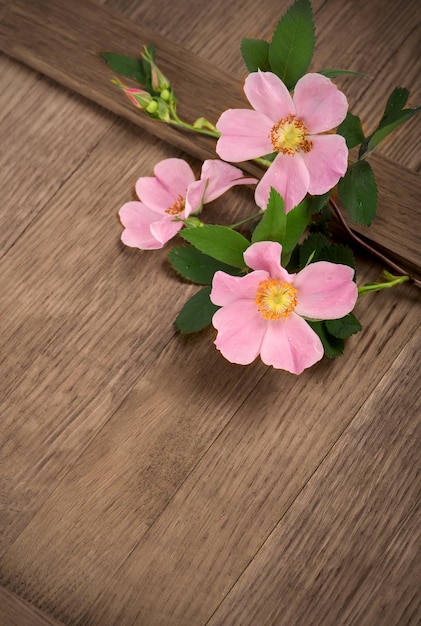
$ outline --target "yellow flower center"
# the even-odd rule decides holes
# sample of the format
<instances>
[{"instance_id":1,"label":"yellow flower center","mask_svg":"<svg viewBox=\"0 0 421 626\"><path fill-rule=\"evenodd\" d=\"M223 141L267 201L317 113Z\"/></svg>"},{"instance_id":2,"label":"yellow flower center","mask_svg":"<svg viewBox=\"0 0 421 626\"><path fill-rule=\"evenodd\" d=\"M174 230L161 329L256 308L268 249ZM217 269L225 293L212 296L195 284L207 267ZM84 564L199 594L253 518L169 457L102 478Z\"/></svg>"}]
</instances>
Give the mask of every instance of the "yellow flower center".
<instances>
[{"instance_id":1,"label":"yellow flower center","mask_svg":"<svg viewBox=\"0 0 421 626\"><path fill-rule=\"evenodd\" d=\"M185 199L180 194L175 201L172 206L165 211L167 214L175 216L180 214L185 208Z\"/></svg>"},{"instance_id":2,"label":"yellow flower center","mask_svg":"<svg viewBox=\"0 0 421 626\"><path fill-rule=\"evenodd\" d=\"M258 286L255 302L259 311L265 319L274 320L282 318L284 320L288 318L294 310L297 304L297 295L298 291L291 284L274 279L268 279L261 282Z\"/></svg>"},{"instance_id":3,"label":"yellow flower center","mask_svg":"<svg viewBox=\"0 0 421 626\"><path fill-rule=\"evenodd\" d=\"M308 153L312 147L312 143L308 138L308 132L302 121L292 114L282 119L274 125L270 133L270 136L274 150L284 154L293 155L300 150Z\"/></svg>"}]
</instances>

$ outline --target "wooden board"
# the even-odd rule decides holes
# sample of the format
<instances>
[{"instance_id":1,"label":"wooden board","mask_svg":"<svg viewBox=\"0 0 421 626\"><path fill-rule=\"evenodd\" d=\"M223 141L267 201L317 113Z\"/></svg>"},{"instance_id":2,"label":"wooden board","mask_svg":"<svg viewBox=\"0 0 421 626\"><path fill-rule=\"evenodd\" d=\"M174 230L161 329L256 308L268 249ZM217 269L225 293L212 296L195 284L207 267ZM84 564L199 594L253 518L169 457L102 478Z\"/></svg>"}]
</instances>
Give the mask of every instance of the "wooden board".
<instances>
[{"instance_id":1,"label":"wooden board","mask_svg":"<svg viewBox=\"0 0 421 626\"><path fill-rule=\"evenodd\" d=\"M182 133L164 124L159 124L136 110L123 95L110 85L111 73L97 54L102 50L120 50L123 40L125 54L138 55L139 42L152 42L158 48L162 66L167 75L173 78L181 104L180 110L186 119L192 121L202 115L216 121L223 109L246 106L240 83L214 65L167 40L145 27L135 25L109 10L81 0L76 0L69 6L53 0L14 0L10 4L0 29L0 46L4 51L99 104L137 124L187 152L202 159L214 156L214 139ZM405 195L397 193L395 179L390 177L390 172L395 166L375 157L373 161L379 179L381 220L372 228L354 228L374 243L388 249L393 256L406 261L410 271L419 271L419 258L416 252L418 241L416 231L407 225L413 224L416 218L413 197L419 197L421 186L419 179L403 170L396 172L402 185L414 193L405 203ZM344 11L341 22L336 22L324 31L325 36L330 34L332 28L339 28L348 23L345 34L359 32L350 39L350 50L358 50L365 32L358 29L363 15ZM387 45L403 46L397 25L408 28L411 13L397 10L391 15L382 13L382 19L394 24ZM364 80L358 84L355 78L342 82L350 94L350 104L359 103L365 93L389 94ZM371 108L357 107L357 112L373 126L374 120L373 101L378 120L385 104L370 97ZM321 67L328 65L333 54L340 65L341 56L335 46L327 45L324 54L317 54L316 58ZM415 164L417 158L416 143L412 140L406 147L408 159ZM350 67L361 60L359 71L365 71L367 58L357 55ZM406 69L410 77L416 79L417 64L409 63ZM390 204L389 198L398 198L400 221L396 221L396 207ZM246 164L246 168L254 173L258 171L254 165ZM382 72L383 89L389 87ZM322 7L320 11L323 25L324 19ZM211 89L213 98L207 97ZM341 43L342 50L346 42Z\"/></svg>"},{"instance_id":2,"label":"wooden board","mask_svg":"<svg viewBox=\"0 0 421 626\"><path fill-rule=\"evenodd\" d=\"M412 285L361 299L356 311L365 329L348 343L345 356L333 362L326 359L299 378L265 368L259 361L247 368L227 364L212 347L213 331L181 339L170 325L182 303L196 288L180 283L165 264L166 250L148 254L126 248L119 243L118 207L133 196L134 181L162 158L179 155L182 140L188 153L204 154L189 138L153 137L165 127L142 128L118 118L104 100L118 102L105 67L99 65L93 88L88 86L99 40L132 46L127 52L137 52L139 31L151 33L185 94L192 93L186 67L169 53L176 51L196 73L198 91L211 109L215 104L204 81L209 72L222 84L230 73L239 102L241 74L237 35L268 36L285 3L265 0L257 16L252 0L231 3L224 14L222 0L195 8L181 2L169 15L164 0L109 0L105 9L91 3L11 0L0 29L0 40L13 48L13 55L38 68L35 73L6 56L1 57L0 132L5 139L1 162L3 255L0 261L0 384L1 442L0 463L1 581L16 607L17 623L27 625L29 608L22 598L65 624L199 626L227 623L279 623L288 614L288 623L375 623L399 626L419 622L417 571L419 481L416 329L419 324L419 293ZM336 61L372 74L377 88L374 105L366 90L349 81L350 97L371 116L401 71L406 85L415 75L413 5L402 11L397 3L355 2L355 8L329 0L315 4L321 42L316 53L326 67L334 50ZM408 125L390 160L375 159L386 215L375 228L378 241L418 264L419 246L413 226L417 208L419 153L408 140L414 126ZM209 207L209 218L233 221L255 211L249 190L232 192L228 210L222 199ZM361 254L358 258L359 281L376 280L383 267ZM81 97L74 71L74 54L83 60L79 77L85 91ZM0 602L0 621L11 620L9 604ZM226 24L214 34L223 13ZM91 101L103 92L101 107ZM216 69L227 56L224 72ZM42 76L43 71L66 88ZM402 226L395 217L402 210Z\"/></svg>"}]
</instances>

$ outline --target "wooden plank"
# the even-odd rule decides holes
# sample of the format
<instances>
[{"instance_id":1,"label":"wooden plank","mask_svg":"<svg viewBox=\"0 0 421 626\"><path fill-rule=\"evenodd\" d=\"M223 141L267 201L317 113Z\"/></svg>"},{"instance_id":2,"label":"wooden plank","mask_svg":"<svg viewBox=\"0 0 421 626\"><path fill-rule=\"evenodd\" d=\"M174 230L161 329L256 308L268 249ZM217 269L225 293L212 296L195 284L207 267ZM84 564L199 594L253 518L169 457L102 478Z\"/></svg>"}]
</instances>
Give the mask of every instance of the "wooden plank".
<instances>
[{"instance_id":1,"label":"wooden plank","mask_svg":"<svg viewBox=\"0 0 421 626\"><path fill-rule=\"evenodd\" d=\"M419 478L420 410L419 399L414 402L413 393L420 385L419 362L420 334L408 344L320 467L210 621L208 626L229 625L310 624L358 624L362 626L375 624L402 625L419 624L421 620L419 538L420 487Z\"/></svg>"},{"instance_id":2,"label":"wooden plank","mask_svg":"<svg viewBox=\"0 0 421 626\"><path fill-rule=\"evenodd\" d=\"M95 145L116 119L108 113L57 86L53 90L51 81L27 70L15 61L3 56L0 59L1 84L0 109L0 135L2 139L2 149L0 153L0 183L2 191L2 209L0 215L0 256L5 254L42 210L45 205L77 168L80 162Z\"/></svg>"},{"instance_id":3,"label":"wooden plank","mask_svg":"<svg viewBox=\"0 0 421 626\"><path fill-rule=\"evenodd\" d=\"M47 615L23 600L18 596L0 586L0 626L63 626L62 623Z\"/></svg>"},{"instance_id":4,"label":"wooden plank","mask_svg":"<svg viewBox=\"0 0 421 626\"><path fill-rule=\"evenodd\" d=\"M134 181L140 173L152 173L152 163L180 153L121 121L106 134L92 153L43 208L42 214L20 237L0 262L0 313L3 321L0 332L1 352L0 409L5 417L2 421L3 458L2 551L7 549L123 399L132 386L147 370L174 335L172 323L181 307L196 288L181 283L165 264L167 250L150 253L128 249L118 240L121 229L116 214L121 204L131 198ZM240 210L244 214L248 189L231 193L230 211L234 222ZM210 211L221 211L225 205L216 202ZM13 207L12 198L8 198L7 211ZM28 157L27 168L36 167Z\"/></svg>"},{"instance_id":5,"label":"wooden plank","mask_svg":"<svg viewBox=\"0 0 421 626\"><path fill-rule=\"evenodd\" d=\"M171 343L158 361L149 369L42 508L23 531L2 559L3 582L14 588L24 588L28 598L42 597L57 607L57 615L64 621L92 624L148 623L151 619L158 624L204 624L290 506L302 488L394 360L412 333L419 315L408 285L375 299L360 301L357 312L367 329L348 346L346 361L324 362L298 378L269 369L261 379L262 365L244 369L218 361L219 356L210 350L209 335ZM378 314L385 307L394 314Z\"/></svg>"},{"instance_id":6,"label":"wooden plank","mask_svg":"<svg viewBox=\"0 0 421 626\"><path fill-rule=\"evenodd\" d=\"M110 73L96 53L103 48L121 50L122 40L127 54L138 54L139 41L150 41L159 47L163 70L173 78L182 104L181 111L186 118L192 120L201 115L215 120L224 108L245 106L240 86L233 76L221 72L218 68L178 46L142 27L134 25L111 11L79 0L66 7L55 0L32 1L26 0L13 0L0 28L0 48L65 85L135 123L195 156L206 158L213 156L214 139L183 134L163 124L159 124L140 114L109 85ZM379 237L376 228L364 231L370 240L389 249L392 255L407 260L411 266L415 263L419 267L419 243L413 225L417 218L416 207L409 196L396 194L395 180L387 174L393 166L380 164L377 168L382 198L393 198L392 202L399 205L399 213L405 226L403 234L395 228L395 212L389 208L389 202L382 203L382 224ZM412 190L414 182L409 174L402 182L403 189ZM396 9L398 24L404 14L407 25L409 18L407 13ZM354 28L348 28L348 37L355 37L355 32L361 33L354 24ZM209 98L210 85L212 85L212 98ZM408 255L408 249L417 253ZM194 96L190 91L194 83ZM344 50L344 40L339 43ZM421 186L417 178L417 190ZM361 43L357 37L355 44ZM50 19L45 20L47 12ZM255 166L250 167L256 173Z\"/></svg>"}]
</instances>

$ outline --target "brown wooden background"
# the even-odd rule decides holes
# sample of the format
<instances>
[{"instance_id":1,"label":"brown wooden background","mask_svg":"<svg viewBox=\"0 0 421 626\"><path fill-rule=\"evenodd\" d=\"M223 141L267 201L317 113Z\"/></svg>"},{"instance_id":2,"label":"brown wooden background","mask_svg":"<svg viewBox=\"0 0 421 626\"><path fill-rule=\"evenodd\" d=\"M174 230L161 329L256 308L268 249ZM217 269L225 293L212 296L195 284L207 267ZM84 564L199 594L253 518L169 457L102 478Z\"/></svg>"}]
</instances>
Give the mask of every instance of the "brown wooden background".
<instances>
[{"instance_id":1,"label":"brown wooden background","mask_svg":"<svg viewBox=\"0 0 421 626\"><path fill-rule=\"evenodd\" d=\"M229 364L213 349L213 330L188 338L175 335L171 321L195 287L181 284L166 265L166 250L148 253L127 249L119 242L118 208L132 196L136 177L150 174L158 159L184 155L198 169L197 157L208 154L213 146L142 120L109 84L110 73L94 55L101 48L135 54L148 39L155 42L181 96L186 117L204 112L215 119L227 102L238 102L245 73L238 47L242 36L268 38L288 2L284 0L214 0L208 3L160 0L113 0L97 5L89 1L0 0L0 138L1 209L0 214L1 466L0 623L9 626L49 624L200 626L321 625L354 624L415 625L421 621L419 539L419 451L418 358L419 292L411 284L359 300L356 312L365 329L347 343L345 356L332 362L326 359L297 378L256 363L246 368ZM314 2L318 42L313 68L340 66L366 73L368 77L341 79L354 112L362 116L367 130L373 127L393 86L410 86L413 106L421 102L418 2L318 0ZM373 159L380 186L381 212L371 237L413 267L419 263L418 234L413 221L419 218L419 121L413 118ZM249 191L242 189L208 207L210 219L232 221L254 211ZM358 254L359 282L378 279L383 267L374 260Z\"/></svg>"}]
</instances>

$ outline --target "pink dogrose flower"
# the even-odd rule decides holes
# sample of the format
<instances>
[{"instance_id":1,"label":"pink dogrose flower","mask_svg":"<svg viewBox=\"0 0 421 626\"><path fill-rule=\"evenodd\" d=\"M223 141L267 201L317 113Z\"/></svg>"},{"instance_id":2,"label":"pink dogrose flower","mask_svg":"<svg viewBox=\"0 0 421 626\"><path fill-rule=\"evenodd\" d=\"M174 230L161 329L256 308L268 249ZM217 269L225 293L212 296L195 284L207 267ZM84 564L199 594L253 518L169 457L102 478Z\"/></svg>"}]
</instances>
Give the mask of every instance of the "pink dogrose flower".
<instances>
[{"instance_id":1,"label":"pink dogrose flower","mask_svg":"<svg viewBox=\"0 0 421 626\"><path fill-rule=\"evenodd\" d=\"M282 246L275 242L259 242L250 246L244 253L245 262L253 271L242 277L235 277L220 271L215 272L210 297L212 302L221 308L214 314L212 322L218 333L214 344L230 362L244 365L253 362L259 354L265 364L297 374L319 361L324 353L321 340L304 318L315 319L338 319L351 312L357 299L357 288L353 280L354 270L349 266L322 261L311 263L296 274L290 274L280 265Z\"/></svg>"},{"instance_id":2,"label":"pink dogrose flower","mask_svg":"<svg viewBox=\"0 0 421 626\"><path fill-rule=\"evenodd\" d=\"M318 196L330 190L346 172L348 152L344 137L337 134L322 134L337 127L345 118L348 107L346 97L328 78L316 73L306 74L297 83L292 97L281 79L271 72L258 72L249 75L245 82L244 91L253 109L230 109L222 113L216 125L221 134L216 149L219 156L226 161L239 162L277 152L277 156L257 186L255 199L259 208L266 209L271 186L284 198L286 213L301 202L307 193Z\"/></svg>"},{"instance_id":3,"label":"pink dogrose flower","mask_svg":"<svg viewBox=\"0 0 421 626\"><path fill-rule=\"evenodd\" d=\"M153 177L140 177L136 184L136 192L140 200L124 203L119 212L120 220L125 228L120 239L128 246L146 250L159 249L183 227L183 220L201 209L202 204L210 202L235 185L257 183L255 178L244 178L241 170L233 166L218 160L208 160L203 163L200 179L196 181L192 169L184 160L176 158L168 158L155 165Z\"/></svg>"}]
</instances>

